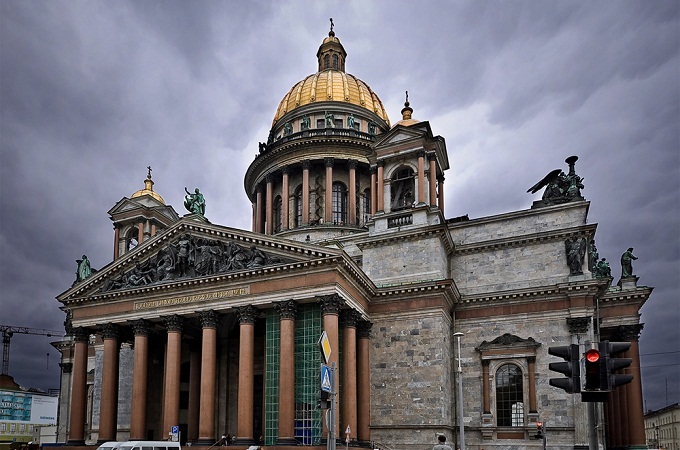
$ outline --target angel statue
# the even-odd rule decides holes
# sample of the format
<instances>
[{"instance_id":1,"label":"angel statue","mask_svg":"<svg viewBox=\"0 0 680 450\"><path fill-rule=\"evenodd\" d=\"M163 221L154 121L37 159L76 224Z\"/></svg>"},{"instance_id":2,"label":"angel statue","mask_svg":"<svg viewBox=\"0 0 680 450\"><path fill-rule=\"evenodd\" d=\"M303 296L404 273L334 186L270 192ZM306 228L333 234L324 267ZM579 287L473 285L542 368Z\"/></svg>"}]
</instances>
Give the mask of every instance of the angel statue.
<instances>
[{"instance_id":1,"label":"angel statue","mask_svg":"<svg viewBox=\"0 0 680 450\"><path fill-rule=\"evenodd\" d=\"M534 202L532 208L536 207L547 206L565 203L572 201L581 201L585 199L581 196L581 191L584 187L582 178L576 174L574 169L575 163L579 158L576 156L570 156L565 161L570 167L569 173L565 174L561 169L556 169L548 173L543 179L526 191L533 194L545 187L541 201Z\"/></svg>"},{"instance_id":2,"label":"angel statue","mask_svg":"<svg viewBox=\"0 0 680 450\"><path fill-rule=\"evenodd\" d=\"M205 207L206 203L203 195L196 187L193 194L189 192L187 188L185 187L186 194L184 204L185 208L192 213L197 214L204 216L205 214Z\"/></svg>"}]
</instances>

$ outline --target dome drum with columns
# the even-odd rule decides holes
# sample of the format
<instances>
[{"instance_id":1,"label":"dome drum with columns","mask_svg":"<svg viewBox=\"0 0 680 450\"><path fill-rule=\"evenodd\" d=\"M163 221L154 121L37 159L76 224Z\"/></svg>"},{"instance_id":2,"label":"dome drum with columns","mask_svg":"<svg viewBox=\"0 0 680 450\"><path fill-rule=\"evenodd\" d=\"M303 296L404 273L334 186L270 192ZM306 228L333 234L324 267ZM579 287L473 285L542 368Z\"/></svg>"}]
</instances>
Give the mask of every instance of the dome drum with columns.
<instances>
[{"instance_id":1,"label":"dome drum with columns","mask_svg":"<svg viewBox=\"0 0 680 450\"><path fill-rule=\"evenodd\" d=\"M260 143L259 152L247 171L244 183L246 192L253 205L253 231L269 234L280 234L292 239L318 241L368 228L376 212L386 212L422 204L438 205L435 193L430 201L424 201L424 190L416 203L418 160L414 154L407 157L412 159L395 176L394 190L389 196L396 195L402 199L384 201L377 191L386 185L376 179L379 165L390 164L389 152L380 156L376 151L392 128L382 102L367 84L345 71L346 51L332 30L317 51L318 71L295 84L283 98L277 109L267 143ZM434 192L443 180L443 170L448 168L445 148L434 156L434 167L423 168L420 179ZM407 101L398 127L406 127L417 124L424 125L419 131L400 138L412 145L412 139L427 133L432 137L428 124L411 119L412 110ZM400 177L409 178L414 186L404 188ZM435 174L430 181L425 182L425 172ZM439 146L443 146L443 139L438 137Z\"/></svg>"}]
</instances>

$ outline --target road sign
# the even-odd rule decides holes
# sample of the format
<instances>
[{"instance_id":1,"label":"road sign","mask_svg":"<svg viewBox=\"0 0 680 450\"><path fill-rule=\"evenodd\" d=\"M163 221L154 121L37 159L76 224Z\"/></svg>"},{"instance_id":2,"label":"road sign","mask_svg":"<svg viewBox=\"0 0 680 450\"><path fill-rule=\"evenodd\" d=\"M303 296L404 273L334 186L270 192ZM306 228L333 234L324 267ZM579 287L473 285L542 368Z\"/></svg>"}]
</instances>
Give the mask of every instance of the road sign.
<instances>
[{"instance_id":1,"label":"road sign","mask_svg":"<svg viewBox=\"0 0 680 450\"><path fill-rule=\"evenodd\" d=\"M179 431L179 427L177 426L172 426L171 429L171 433L173 434L177 434Z\"/></svg>"},{"instance_id":2,"label":"road sign","mask_svg":"<svg viewBox=\"0 0 680 450\"><path fill-rule=\"evenodd\" d=\"M318 343L320 347L322 354L324 358L324 362L327 364L329 363L329 359L331 355L331 348L330 341L325 330L322 333Z\"/></svg>"},{"instance_id":3,"label":"road sign","mask_svg":"<svg viewBox=\"0 0 680 450\"><path fill-rule=\"evenodd\" d=\"M321 390L328 393L332 393L332 372L330 367L326 365L321 365Z\"/></svg>"}]
</instances>

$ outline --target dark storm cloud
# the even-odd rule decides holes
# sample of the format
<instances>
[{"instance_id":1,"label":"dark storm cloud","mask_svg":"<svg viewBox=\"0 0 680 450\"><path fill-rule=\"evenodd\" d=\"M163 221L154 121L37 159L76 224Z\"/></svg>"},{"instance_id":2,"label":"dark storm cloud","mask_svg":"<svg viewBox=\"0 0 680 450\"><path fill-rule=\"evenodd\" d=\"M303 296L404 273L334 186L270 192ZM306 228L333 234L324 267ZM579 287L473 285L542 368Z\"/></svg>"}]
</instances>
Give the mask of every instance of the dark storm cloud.
<instances>
[{"instance_id":1,"label":"dark storm cloud","mask_svg":"<svg viewBox=\"0 0 680 450\"><path fill-rule=\"evenodd\" d=\"M393 123L397 121L408 89L415 119L431 121L433 131L446 139L452 168L446 178L447 217L468 214L473 218L527 208L535 198L524 191L554 168L566 169L565 157L578 154L577 172L585 178L584 196L590 201L590 223L598 223L597 245L619 279L621 253L631 245L640 259L633 264L640 284L656 287L641 313L645 328L640 342L646 407L659 408L666 402L666 379L670 402L680 401L678 370L680 362L680 119L680 7L676 1L532 2L353 2L23 1L0 1L0 323L59 330L64 318L54 297L69 287L75 278L76 259L87 253L96 269L111 262L114 235L106 211L122 198L142 188L147 165L153 166L154 188L182 215L183 187L198 187L206 194L208 218L215 223L250 229L250 209L241 178L268 132L278 102L296 82L317 70L315 54L334 17L336 33L348 52L347 71L368 83L384 103ZM12 340L10 371L22 385L45 388L58 387L57 353L43 336L16 336Z\"/></svg>"}]
</instances>

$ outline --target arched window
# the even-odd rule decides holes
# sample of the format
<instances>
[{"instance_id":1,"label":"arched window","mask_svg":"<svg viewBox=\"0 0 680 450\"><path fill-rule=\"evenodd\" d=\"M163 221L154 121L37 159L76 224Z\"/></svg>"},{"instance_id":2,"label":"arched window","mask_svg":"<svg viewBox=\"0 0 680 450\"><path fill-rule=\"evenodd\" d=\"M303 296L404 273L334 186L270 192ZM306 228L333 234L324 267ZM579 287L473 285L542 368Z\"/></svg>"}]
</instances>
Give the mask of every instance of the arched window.
<instances>
[{"instance_id":1,"label":"arched window","mask_svg":"<svg viewBox=\"0 0 680 450\"><path fill-rule=\"evenodd\" d=\"M327 53L324 57L324 69L326 69L330 68L330 57Z\"/></svg>"},{"instance_id":2,"label":"arched window","mask_svg":"<svg viewBox=\"0 0 680 450\"><path fill-rule=\"evenodd\" d=\"M415 188L415 179L413 169L406 167L396 171L391 180L391 210L394 211L412 207L415 200L414 194Z\"/></svg>"},{"instance_id":3,"label":"arched window","mask_svg":"<svg viewBox=\"0 0 680 450\"><path fill-rule=\"evenodd\" d=\"M338 182L334 182L332 188L332 222L335 224L345 224L347 221L347 190L345 184Z\"/></svg>"},{"instance_id":4,"label":"arched window","mask_svg":"<svg viewBox=\"0 0 680 450\"><path fill-rule=\"evenodd\" d=\"M131 251L139 244L138 239L139 234L138 227L134 226L129 229L126 235L125 244L125 252Z\"/></svg>"},{"instance_id":5,"label":"arched window","mask_svg":"<svg viewBox=\"0 0 680 450\"><path fill-rule=\"evenodd\" d=\"M334 69L338 69L338 55L335 55L335 53L332 57L332 68Z\"/></svg>"},{"instance_id":6,"label":"arched window","mask_svg":"<svg viewBox=\"0 0 680 450\"><path fill-rule=\"evenodd\" d=\"M363 191L362 197L363 199L363 222L364 224L369 220L371 212L371 203L370 188L368 188Z\"/></svg>"},{"instance_id":7,"label":"arched window","mask_svg":"<svg viewBox=\"0 0 680 450\"><path fill-rule=\"evenodd\" d=\"M519 427L524 425L523 379L521 370L516 364L504 364L497 370L495 379L496 383L496 413L497 426L506 426Z\"/></svg>"},{"instance_id":8,"label":"arched window","mask_svg":"<svg viewBox=\"0 0 680 450\"><path fill-rule=\"evenodd\" d=\"M302 185L299 185L295 190L294 196L295 212L295 227L302 227Z\"/></svg>"},{"instance_id":9,"label":"arched window","mask_svg":"<svg viewBox=\"0 0 680 450\"><path fill-rule=\"evenodd\" d=\"M277 196L274 200L274 232L277 233L281 231L282 225L282 200L281 196Z\"/></svg>"}]
</instances>

